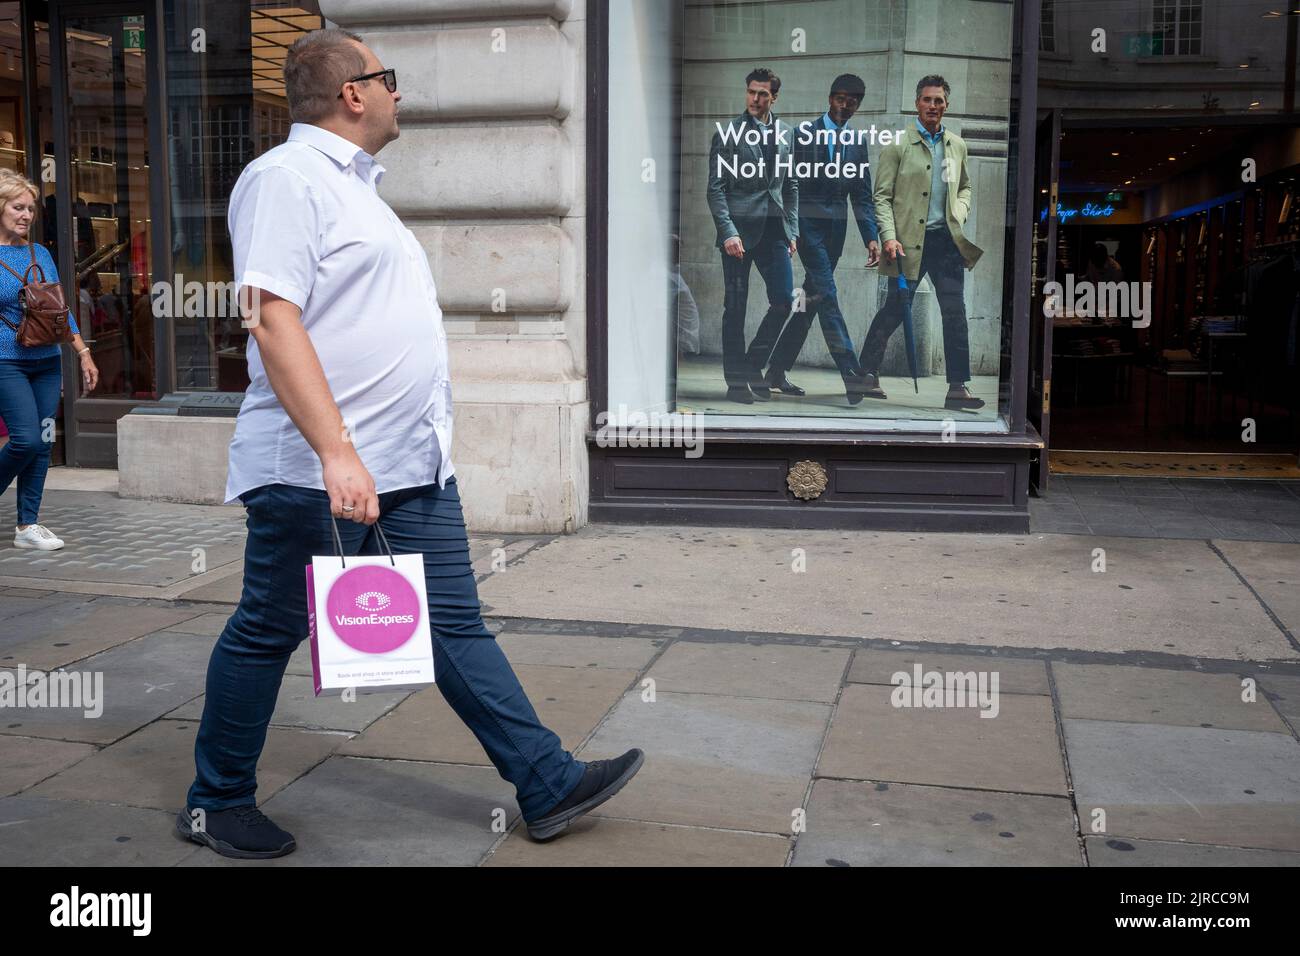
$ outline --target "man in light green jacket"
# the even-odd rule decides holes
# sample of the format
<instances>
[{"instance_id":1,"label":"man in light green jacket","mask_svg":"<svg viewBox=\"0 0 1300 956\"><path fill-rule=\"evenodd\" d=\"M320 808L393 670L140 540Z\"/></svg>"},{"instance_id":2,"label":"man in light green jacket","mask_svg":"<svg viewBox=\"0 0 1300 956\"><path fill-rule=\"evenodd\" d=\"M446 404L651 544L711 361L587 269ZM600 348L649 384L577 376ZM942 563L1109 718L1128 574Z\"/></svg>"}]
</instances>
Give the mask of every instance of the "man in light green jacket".
<instances>
[{"instance_id":1,"label":"man in light green jacket","mask_svg":"<svg viewBox=\"0 0 1300 956\"><path fill-rule=\"evenodd\" d=\"M971 209L972 191L965 141L941 125L952 89L942 76L930 75L919 80L916 93L917 120L914 128L898 143L885 147L877 160L874 201L882 248L881 273L892 278L885 304L875 316L865 340L860 361L864 373L863 392L867 397L885 399L877 377L887 342L901 324L921 277L930 276L942 316L945 362L949 390L944 401L946 410L976 410L985 404L966 388L970 377L969 338L964 299L964 270L973 268L983 252L961 231Z\"/></svg>"}]
</instances>

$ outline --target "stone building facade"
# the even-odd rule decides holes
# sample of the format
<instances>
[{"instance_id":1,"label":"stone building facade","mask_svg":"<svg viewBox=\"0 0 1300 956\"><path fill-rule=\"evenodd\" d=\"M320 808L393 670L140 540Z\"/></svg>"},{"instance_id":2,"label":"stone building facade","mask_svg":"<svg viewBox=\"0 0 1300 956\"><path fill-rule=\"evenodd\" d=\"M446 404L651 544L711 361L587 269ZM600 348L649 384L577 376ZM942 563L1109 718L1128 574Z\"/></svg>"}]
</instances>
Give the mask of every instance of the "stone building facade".
<instances>
[{"instance_id":1,"label":"stone building facade","mask_svg":"<svg viewBox=\"0 0 1300 956\"><path fill-rule=\"evenodd\" d=\"M380 192L422 242L430 258L448 333L456 415L454 459L463 481L466 518L471 528L501 532L565 532L586 524L588 489L586 433L590 416L586 379L585 244L585 0L323 0L321 11L333 24L357 32L400 77L402 136L381 155L387 172Z\"/></svg>"}]
</instances>

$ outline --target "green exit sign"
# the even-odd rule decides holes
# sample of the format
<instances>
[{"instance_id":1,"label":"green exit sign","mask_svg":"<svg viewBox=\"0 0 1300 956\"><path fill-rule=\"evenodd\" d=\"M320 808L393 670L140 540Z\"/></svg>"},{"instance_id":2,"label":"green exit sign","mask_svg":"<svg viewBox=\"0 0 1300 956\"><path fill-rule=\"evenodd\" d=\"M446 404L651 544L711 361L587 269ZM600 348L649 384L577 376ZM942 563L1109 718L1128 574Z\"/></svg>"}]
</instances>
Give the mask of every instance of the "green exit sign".
<instances>
[{"instance_id":1,"label":"green exit sign","mask_svg":"<svg viewBox=\"0 0 1300 956\"><path fill-rule=\"evenodd\" d=\"M1109 203L1123 202L1123 194L1119 192L1111 192L1106 194L1105 200Z\"/></svg>"},{"instance_id":2,"label":"green exit sign","mask_svg":"<svg viewBox=\"0 0 1300 956\"><path fill-rule=\"evenodd\" d=\"M123 48L129 50L145 50L145 22L143 16L128 16L123 18Z\"/></svg>"}]
</instances>

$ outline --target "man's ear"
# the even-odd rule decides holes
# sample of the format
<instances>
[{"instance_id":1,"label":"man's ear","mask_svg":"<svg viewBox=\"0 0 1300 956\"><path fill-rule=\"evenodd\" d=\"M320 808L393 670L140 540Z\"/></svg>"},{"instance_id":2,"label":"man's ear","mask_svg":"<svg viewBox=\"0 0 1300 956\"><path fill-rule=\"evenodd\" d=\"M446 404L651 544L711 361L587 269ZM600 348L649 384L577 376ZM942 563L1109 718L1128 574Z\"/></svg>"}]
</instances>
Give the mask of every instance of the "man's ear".
<instances>
[{"instance_id":1,"label":"man's ear","mask_svg":"<svg viewBox=\"0 0 1300 956\"><path fill-rule=\"evenodd\" d=\"M359 95L358 88L353 84L349 89L344 91L343 100L345 106L351 113L358 114L364 112L364 104Z\"/></svg>"}]
</instances>

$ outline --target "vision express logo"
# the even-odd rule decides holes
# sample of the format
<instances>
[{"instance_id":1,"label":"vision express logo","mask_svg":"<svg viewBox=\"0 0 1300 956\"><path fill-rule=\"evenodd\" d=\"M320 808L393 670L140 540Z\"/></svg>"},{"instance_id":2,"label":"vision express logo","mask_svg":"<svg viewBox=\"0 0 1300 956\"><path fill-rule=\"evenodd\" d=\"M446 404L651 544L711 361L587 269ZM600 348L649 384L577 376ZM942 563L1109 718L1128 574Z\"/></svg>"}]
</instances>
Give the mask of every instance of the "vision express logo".
<instances>
[{"instance_id":1,"label":"vision express logo","mask_svg":"<svg viewBox=\"0 0 1300 956\"><path fill-rule=\"evenodd\" d=\"M393 603L392 598L384 592L371 590L357 595L353 602L361 612L368 612L361 615L334 614L335 625L342 626L375 625L380 626L405 625L414 623L415 617L411 614L394 614L384 615L376 613L388 609Z\"/></svg>"},{"instance_id":2,"label":"vision express logo","mask_svg":"<svg viewBox=\"0 0 1300 956\"><path fill-rule=\"evenodd\" d=\"M388 653L403 645L416 631L421 618L420 600L411 584L397 569L379 565L368 565L349 569L332 584L326 599L326 617L338 638L354 649L369 654Z\"/></svg>"},{"instance_id":3,"label":"vision express logo","mask_svg":"<svg viewBox=\"0 0 1300 956\"><path fill-rule=\"evenodd\" d=\"M348 615L336 615L333 620L337 626L355 626L364 625L385 626L414 624L415 620L414 615L382 615L374 613L367 615L360 616Z\"/></svg>"},{"instance_id":4,"label":"vision express logo","mask_svg":"<svg viewBox=\"0 0 1300 956\"><path fill-rule=\"evenodd\" d=\"M369 591L357 596L354 603L359 610L371 612L360 616L338 614L334 618L336 625L343 626L370 625L385 626L413 624L415 620L414 614L402 614L383 615L376 613L391 606L392 600L389 595L376 591Z\"/></svg>"}]
</instances>

